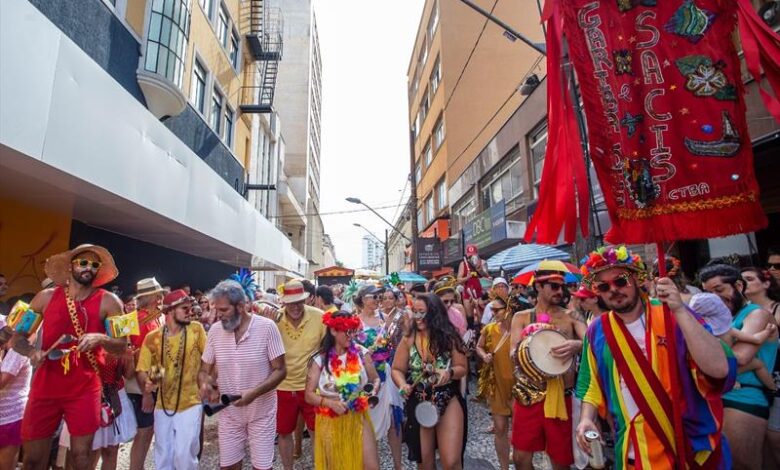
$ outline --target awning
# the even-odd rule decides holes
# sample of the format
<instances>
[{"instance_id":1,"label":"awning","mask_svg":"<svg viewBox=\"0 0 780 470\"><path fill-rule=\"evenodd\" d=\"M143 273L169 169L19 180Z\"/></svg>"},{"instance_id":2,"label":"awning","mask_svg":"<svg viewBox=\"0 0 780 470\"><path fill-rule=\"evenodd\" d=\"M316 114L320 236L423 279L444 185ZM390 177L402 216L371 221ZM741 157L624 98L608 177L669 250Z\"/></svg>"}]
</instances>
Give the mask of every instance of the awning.
<instances>
[{"instance_id":1,"label":"awning","mask_svg":"<svg viewBox=\"0 0 780 470\"><path fill-rule=\"evenodd\" d=\"M499 252L487 260L488 270L492 272L503 270L514 272L536 262L546 259L553 260L568 260L571 256L563 251L546 245L528 244L520 244Z\"/></svg>"}]
</instances>

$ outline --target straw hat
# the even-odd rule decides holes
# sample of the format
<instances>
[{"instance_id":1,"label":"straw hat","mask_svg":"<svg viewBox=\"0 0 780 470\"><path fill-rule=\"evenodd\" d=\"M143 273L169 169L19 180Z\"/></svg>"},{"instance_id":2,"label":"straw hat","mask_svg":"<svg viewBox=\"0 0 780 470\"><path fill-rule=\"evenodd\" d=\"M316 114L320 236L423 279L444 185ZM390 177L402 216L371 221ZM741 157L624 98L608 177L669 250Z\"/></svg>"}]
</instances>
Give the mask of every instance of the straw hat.
<instances>
[{"instance_id":1,"label":"straw hat","mask_svg":"<svg viewBox=\"0 0 780 470\"><path fill-rule=\"evenodd\" d=\"M137 282L135 300L141 297L165 292L155 277L148 278L142 279Z\"/></svg>"},{"instance_id":2,"label":"straw hat","mask_svg":"<svg viewBox=\"0 0 780 470\"><path fill-rule=\"evenodd\" d=\"M282 294L280 299L282 303L295 303L304 300L309 297L309 293L305 291L302 282L298 280L291 280L284 284Z\"/></svg>"},{"instance_id":3,"label":"straw hat","mask_svg":"<svg viewBox=\"0 0 780 470\"><path fill-rule=\"evenodd\" d=\"M47 276L58 286L65 286L72 277L71 270L71 261L80 254L91 252L96 254L102 264L98 270L92 283L92 287L100 287L116 279L119 273L113 258L107 249L100 246L89 244L83 244L71 250L53 255L46 260L44 269Z\"/></svg>"}]
</instances>

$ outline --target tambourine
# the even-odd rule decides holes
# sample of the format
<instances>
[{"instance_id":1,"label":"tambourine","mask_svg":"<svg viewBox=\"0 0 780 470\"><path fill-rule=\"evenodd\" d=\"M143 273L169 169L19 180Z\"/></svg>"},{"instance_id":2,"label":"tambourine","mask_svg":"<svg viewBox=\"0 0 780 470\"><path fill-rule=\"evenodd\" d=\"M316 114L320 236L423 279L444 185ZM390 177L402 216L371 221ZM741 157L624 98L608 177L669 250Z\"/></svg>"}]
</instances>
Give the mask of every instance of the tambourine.
<instances>
[{"instance_id":1,"label":"tambourine","mask_svg":"<svg viewBox=\"0 0 780 470\"><path fill-rule=\"evenodd\" d=\"M435 405L429 401L424 401L417 404L415 408L415 418L421 427L430 428L435 427L439 419L438 411Z\"/></svg>"}]
</instances>

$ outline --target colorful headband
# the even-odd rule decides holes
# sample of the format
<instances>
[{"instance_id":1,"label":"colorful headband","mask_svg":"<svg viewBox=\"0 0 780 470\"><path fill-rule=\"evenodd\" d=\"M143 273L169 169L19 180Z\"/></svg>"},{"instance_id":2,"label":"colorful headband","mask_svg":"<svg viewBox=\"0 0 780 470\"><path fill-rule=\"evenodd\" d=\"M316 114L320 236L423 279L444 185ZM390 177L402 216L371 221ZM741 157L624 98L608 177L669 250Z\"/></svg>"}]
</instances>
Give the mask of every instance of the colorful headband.
<instances>
[{"instance_id":1,"label":"colorful headband","mask_svg":"<svg viewBox=\"0 0 780 470\"><path fill-rule=\"evenodd\" d=\"M623 245L619 246L610 246L600 247L581 260L581 271L584 276L582 281L588 288L592 283L595 275L602 271L615 267L621 267L633 271L643 280L647 274L645 265L640 256L632 253Z\"/></svg>"},{"instance_id":2,"label":"colorful headband","mask_svg":"<svg viewBox=\"0 0 780 470\"><path fill-rule=\"evenodd\" d=\"M440 295L448 291L455 291L457 284L457 280L452 276L445 276L440 278L438 282L434 285L434 294Z\"/></svg>"},{"instance_id":3,"label":"colorful headband","mask_svg":"<svg viewBox=\"0 0 780 470\"><path fill-rule=\"evenodd\" d=\"M322 323L327 327L336 331L347 331L356 330L362 328L362 321L355 315L346 315L334 316L332 312L326 312L322 317Z\"/></svg>"}]
</instances>

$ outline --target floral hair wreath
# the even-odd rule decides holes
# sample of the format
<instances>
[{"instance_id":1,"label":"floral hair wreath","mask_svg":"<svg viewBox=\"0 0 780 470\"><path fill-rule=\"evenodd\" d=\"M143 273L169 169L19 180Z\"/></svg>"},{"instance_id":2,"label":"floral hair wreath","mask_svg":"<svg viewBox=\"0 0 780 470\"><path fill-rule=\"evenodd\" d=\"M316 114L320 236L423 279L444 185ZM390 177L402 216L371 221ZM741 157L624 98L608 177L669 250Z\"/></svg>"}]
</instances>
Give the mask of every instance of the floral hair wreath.
<instances>
[{"instance_id":1,"label":"floral hair wreath","mask_svg":"<svg viewBox=\"0 0 780 470\"><path fill-rule=\"evenodd\" d=\"M355 315L350 314L344 316L342 311L342 315L334 316L333 312L326 312L322 317L322 323L327 327L336 331L347 331L356 330L362 328L362 321Z\"/></svg>"},{"instance_id":2,"label":"floral hair wreath","mask_svg":"<svg viewBox=\"0 0 780 470\"><path fill-rule=\"evenodd\" d=\"M636 274L640 281L644 281L647 276L646 266L639 255L633 253L627 249L625 245L617 246L605 246L597 249L581 260L581 271L584 276L582 282L590 289L596 274L602 271L615 267L622 267L632 271Z\"/></svg>"}]
</instances>

